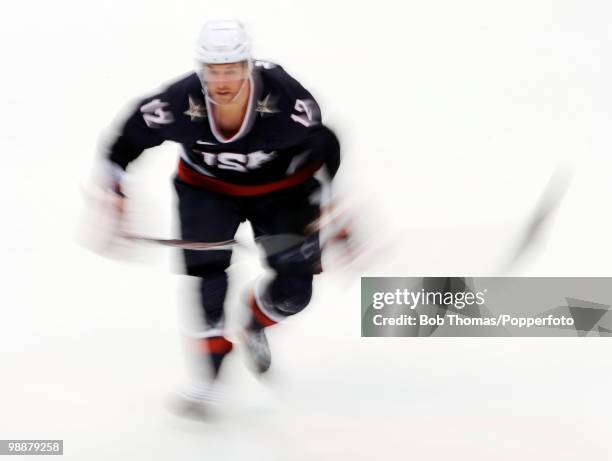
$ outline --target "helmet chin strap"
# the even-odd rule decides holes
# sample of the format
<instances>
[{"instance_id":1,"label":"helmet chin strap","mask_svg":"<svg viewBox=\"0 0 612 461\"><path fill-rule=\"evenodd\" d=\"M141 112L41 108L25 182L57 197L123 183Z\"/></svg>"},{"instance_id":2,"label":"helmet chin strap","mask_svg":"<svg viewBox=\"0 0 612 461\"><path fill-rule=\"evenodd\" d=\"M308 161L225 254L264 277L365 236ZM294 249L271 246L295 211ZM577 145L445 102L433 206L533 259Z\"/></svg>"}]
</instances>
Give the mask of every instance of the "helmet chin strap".
<instances>
[{"instance_id":1,"label":"helmet chin strap","mask_svg":"<svg viewBox=\"0 0 612 461\"><path fill-rule=\"evenodd\" d=\"M209 94L206 83L203 86L203 92L205 96L212 104L220 106L225 106L229 105L233 103L237 100L244 90L245 87L248 80L248 78L245 78L237 93L236 94L230 101L226 103L222 103L214 100L214 98Z\"/></svg>"}]
</instances>

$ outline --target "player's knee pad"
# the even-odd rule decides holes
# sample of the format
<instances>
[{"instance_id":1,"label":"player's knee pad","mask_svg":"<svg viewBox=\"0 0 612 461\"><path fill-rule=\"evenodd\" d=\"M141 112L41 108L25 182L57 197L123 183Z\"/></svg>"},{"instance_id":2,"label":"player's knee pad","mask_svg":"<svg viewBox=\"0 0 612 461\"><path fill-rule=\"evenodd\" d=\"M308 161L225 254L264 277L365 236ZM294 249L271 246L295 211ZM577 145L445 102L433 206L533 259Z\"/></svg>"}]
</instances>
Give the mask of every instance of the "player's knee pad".
<instances>
[{"instance_id":1,"label":"player's knee pad","mask_svg":"<svg viewBox=\"0 0 612 461\"><path fill-rule=\"evenodd\" d=\"M193 250L186 250L184 251L186 271L187 275L203 278L213 276L220 273L224 273L230 264L231 256L221 256L213 258L205 258L196 253L214 253L212 252L200 252Z\"/></svg>"},{"instance_id":2,"label":"player's knee pad","mask_svg":"<svg viewBox=\"0 0 612 461\"><path fill-rule=\"evenodd\" d=\"M268 298L274 309L284 316L288 316L296 314L304 309L310 301L312 294L312 283L313 277L311 274L305 275L291 275L279 274L270 284L268 288Z\"/></svg>"},{"instance_id":3,"label":"player's knee pad","mask_svg":"<svg viewBox=\"0 0 612 461\"><path fill-rule=\"evenodd\" d=\"M318 233L306 237L298 243L288 244L286 248L278 249L270 251L267 260L268 264L278 273L283 274L292 274L295 276L304 277L321 272L321 251Z\"/></svg>"}]
</instances>

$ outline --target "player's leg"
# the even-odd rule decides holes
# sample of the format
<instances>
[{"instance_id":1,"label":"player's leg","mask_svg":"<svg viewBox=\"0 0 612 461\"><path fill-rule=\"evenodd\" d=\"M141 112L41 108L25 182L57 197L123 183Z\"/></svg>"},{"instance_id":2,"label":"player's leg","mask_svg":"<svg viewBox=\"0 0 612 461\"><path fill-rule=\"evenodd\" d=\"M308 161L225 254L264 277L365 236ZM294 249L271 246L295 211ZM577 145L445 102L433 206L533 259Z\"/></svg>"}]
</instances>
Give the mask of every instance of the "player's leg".
<instances>
[{"instance_id":1,"label":"player's leg","mask_svg":"<svg viewBox=\"0 0 612 461\"><path fill-rule=\"evenodd\" d=\"M265 336L264 329L300 312L307 306L311 299L313 275L321 271L319 237L318 233L306 234L305 228L319 216L319 203L315 198L319 195L319 184L315 179L298 188L265 197L248 214L256 237L264 236L263 243L268 265L273 269L273 277L269 280L261 279L256 282L249 300L252 317L247 329L247 345L260 372L266 371L270 364L270 356ZM290 244L282 245L289 236Z\"/></svg>"},{"instance_id":2,"label":"player's leg","mask_svg":"<svg viewBox=\"0 0 612 461\"><path fill-rule=\"evenodd\" d=\"M204 331L194 333L194 340L201 354L210 360L212 379L216 378L219 372L224 358L232 349L232 344L224 335L224 312L223 308L228 285L226 270L229 266L231 258L231 250L207 251L183 250L186 274L199 278L199 298L203 313ZM223 241L233 238L240 223L241 219L238 209L232 198L188 185L178 180L174 180L178 198L181 235L183 239L205 242Z\"/></svg>"}]
</instances>

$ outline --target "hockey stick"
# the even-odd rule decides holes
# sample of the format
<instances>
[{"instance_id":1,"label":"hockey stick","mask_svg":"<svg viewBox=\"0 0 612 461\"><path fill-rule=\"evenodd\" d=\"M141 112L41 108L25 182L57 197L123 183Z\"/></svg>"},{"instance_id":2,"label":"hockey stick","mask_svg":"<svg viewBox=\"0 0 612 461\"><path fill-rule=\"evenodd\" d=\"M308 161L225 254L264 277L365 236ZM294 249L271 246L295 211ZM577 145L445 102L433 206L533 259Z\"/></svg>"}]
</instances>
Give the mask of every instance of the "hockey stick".
<instances>
[{"instance_id":1,"label":"hockey stick","mask_svg":"<svg viewBox=\"0 0 612 461\"><path fill-rule=\"evenodd\" d=\"M321 253L326 249L338 243L344 243L344 255L339 262L332 263L330 267L343 266L354 259L354 253L348 241L348 236L337 237L333 236L321 241L320 237L316 234L306 235L285 233L260 236L254 239L255 243L262 246L267 257L278 256L280 261L288 262L306 258L310 259L316 253ZM203 251L230 251L236 248L243 248L252 252L256 249L235 239L216 242L203 242L179 239L165 239L124 233L117 236L130 241L148 243L186 250ZM325 268L330 269L329 262ZM313 241L316 235L317 242Z\"/></svg>"},{"instance_id":2,"label":"hockey stick","mask_svg":"<svg viewBox=\"0 0 612 461\"><path fill-rule=\"evenodd\" d=\"M294 247L314 244L312 237L327 226L331 226L332 218L326 215L327 221L323 221L320 216L305 227L306 234L288 233L271 234L255 237L255 242L262 245L268 254L272 253L281 252L287 249ZM126 232L119 232L118 237L128 240L162 245L176 248L200 251L232 250L234 248L239 247L248 248L245 244L235 239L215 242L205 242L180 239L166 239L148 236L133 234ZM330 244L336 242L342 242L346 243L350 237L350 231L343 227L332 235L322 240L319 234L318 238L321 251Z\"/></svg>"},{"instance_id":3,"label":"hockey stick","mask_svg":"<svg viewBox=\"0 0 612 461\"><path fill-rule=\"evenodd\" d=\"M345 229L332 230L332 235L325 236L330 232L322 232L334 227L329 219L324 221L319 217L305 227L304 234L292 233L282 233L258 236L254 238L254 242L264 248L267 257L285 253L280 258L287 260L297 257L307 257L314 252L320 252L339 243L344 244L344 259L353 260L353 254L349 232ZM207 242L183 239L167 238L140 234L121 229L123 222L122 216L114 213L112 207L107 206L108 196L98 191L91 191L84 189L85 197L100 206L107 207L107 215L113 217L111 225L107 227L102 246L98 244L94 251L105 254L111 251L114 242L121 241L157 245L186 250L199 251L230 251L236 248L242 248L252 252L257 251L255 247L245 242L234 239L211 242ZM103 226L95 226L96 231ZM92 243L87 243L88 247L92 247Z\"/></svg>"},{"instance_id":4,"label":"hockey stick","mask_svg":"<svg viewBox=\"0 0 612 461\"><path fill-rule=\"evenodd\" d=\"M238 247L251 250L251 248L244 243L236 239L214 242L206 242L178 239L165 239L127 233L121 233L117 237L132 241L155 244L177 248L198 251L208 251L231 250ZM312 236L287 233L277 234L266 235L254 238L255 243L260 244L264 247L268 255L276 254L294 248L301 251L312 251L310 247L315 244L312 240ZM320 242L319 246L321 250L329 243L331 238L324 242Z\"/></svg>"},{"instance_id":5,"label":"hockey stick","mask_svg":"<svg viewBox=\"0 0 612 461\"><path fill-rule=\"evenodd\" d=\"M139 235L124 233L120 233L118 237L128 240L162 245L176 248L200 251L230 250L236 247L245 245L234 239L216 242L203 242L179 239L165 239Z\"/></svg>"},{"instance_id":6,"label":"hockey stick","mask_svg":"<svg viewBox=\"0 0 612 461\"><path fill-rule=\"evenodd\" d=\"M573 171L568 165L559 165L554 171L545 187L529 220L527 225L516 242L516 246L501 266L501 273L508 273L535 245L536 240L542 234L544 229L553 219L554 213L559 207L570 185L573 175Z\"/></svg>"}]
</instances>

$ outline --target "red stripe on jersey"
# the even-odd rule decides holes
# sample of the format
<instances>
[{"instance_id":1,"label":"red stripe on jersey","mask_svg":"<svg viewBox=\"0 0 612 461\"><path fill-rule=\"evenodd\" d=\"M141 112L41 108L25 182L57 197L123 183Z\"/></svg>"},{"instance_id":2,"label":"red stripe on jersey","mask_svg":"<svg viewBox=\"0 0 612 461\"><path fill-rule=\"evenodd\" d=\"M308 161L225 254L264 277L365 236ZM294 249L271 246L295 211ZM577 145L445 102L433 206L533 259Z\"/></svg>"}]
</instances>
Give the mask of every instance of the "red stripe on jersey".
<instances>
[{"instance_id":1,"label":"red stripe on jersey","mask_svg":"<svg viewBox=\"0 0 612 461\"><path fill-rule=\"evenodd\" d=\"M251 296L250 303L252 313L255 321L263 327L268 327L276 324L276 321L269 318L259 307L254 297L255 296Z\"/></svg>"},{"instance_id":2,"label":"red stripe on jersey","mask_svg":"<svg viewBox=\"0 0 612 461\"><path fill-rule=\"evenodd\" d=\"M230 341L223 337L212 337L208 338L202 339L201 344L202 351L212 354L225 354L229 353L232 349L233 345Z\"/></svg>"},{"instance_id":3,"label":"red stripe on jersey","mask_svg":"<svg viewBox=\"0 0 612 461\"><path fill-rule=\"evenodd\" d=\"M205 188L214 192L234 196L254 196L261 195L285 189L296 186L304 182L311 177L323 164L319 162L309 165L291 176L280 180L258 185L241 185L229 183L221 180L200 174L191 168L180 158L178 166L178 177L184 182L193 186Z\"/></svg>"}]
</instances>

